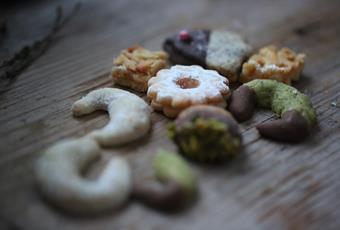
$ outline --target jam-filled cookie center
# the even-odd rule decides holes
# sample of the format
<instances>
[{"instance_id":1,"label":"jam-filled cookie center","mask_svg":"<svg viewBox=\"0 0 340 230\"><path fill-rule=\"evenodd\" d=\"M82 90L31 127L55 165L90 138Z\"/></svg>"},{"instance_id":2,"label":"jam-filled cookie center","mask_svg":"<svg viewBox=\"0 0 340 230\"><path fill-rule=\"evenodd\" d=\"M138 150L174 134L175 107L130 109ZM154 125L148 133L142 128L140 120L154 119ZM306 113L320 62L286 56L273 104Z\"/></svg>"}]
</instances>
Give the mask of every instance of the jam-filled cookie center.
<instances>
[{"instance_id":1,"label":"jam-filled cookie center","mask_svg":"<svg viewBox=\"0 0 340 230\"><path fill-rule=\"evenodd\" d=\"M189 75L189 77L179 78L181 79L176 80L176 86L177 84L180 88L185 89L197 88L199 86L200 82L197 80L193 78L192 79Z\"/></svg>"}]
</instances>

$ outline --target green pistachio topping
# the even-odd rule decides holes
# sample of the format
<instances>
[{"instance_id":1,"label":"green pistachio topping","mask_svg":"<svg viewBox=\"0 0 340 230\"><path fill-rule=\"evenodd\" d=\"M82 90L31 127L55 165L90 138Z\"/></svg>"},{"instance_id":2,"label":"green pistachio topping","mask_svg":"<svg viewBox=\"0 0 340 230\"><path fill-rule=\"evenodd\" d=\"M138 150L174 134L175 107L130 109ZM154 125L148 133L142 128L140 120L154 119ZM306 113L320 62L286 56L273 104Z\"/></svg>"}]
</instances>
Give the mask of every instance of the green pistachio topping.
<instances>
[{"instance_id":1,"label":"green pistachio topping","mask_svg":"<svg viewBox=\"0 0 340 230\"><path fill-rule=\"evenodd\" d=\"M294 110L298 112L305 118L309 125L309 126L313 126L316 122L316 114L314 109L308 97L293 87L279 82L274 80L263 80L257 79L244 84L254 90L257 98L257 102L259 106L263 108L270 109L277 114L281 116L284 113L288 111Z\"/></svg>"},{"instance_id":2,"label":"green pistachio topping","mask_svg":"<svg viewBox=\"0 0 340 230\"><path fill-rule=\"evenodd\" d=\"M195 176L191 169L184 159L180 156L178 154L170 153L164 150L160 149L154 158L153 166L156 178L162 181L166 181L171 180L175 181L182 186L183 189L188 196L192 196L196 192L197 188L197 181Z\"/></svg>"},{"instance_id":3,"label":"green pistachio topping","mask_svg":"<svg viewBox=\"0 0 340 230\"><path fill-rule=\"evenodd\" d=\"M237 155L241 147L241 140L240 136L232 135L227 124L212 118L208 119L199 117L191 121L186 123L180 127L176 127L174 123L169 123L168 129L169 137L172 138L179 147L182 153L191 158L204 162L214 161L223 158L232 158Z\"/></svg>"}]
</instances>

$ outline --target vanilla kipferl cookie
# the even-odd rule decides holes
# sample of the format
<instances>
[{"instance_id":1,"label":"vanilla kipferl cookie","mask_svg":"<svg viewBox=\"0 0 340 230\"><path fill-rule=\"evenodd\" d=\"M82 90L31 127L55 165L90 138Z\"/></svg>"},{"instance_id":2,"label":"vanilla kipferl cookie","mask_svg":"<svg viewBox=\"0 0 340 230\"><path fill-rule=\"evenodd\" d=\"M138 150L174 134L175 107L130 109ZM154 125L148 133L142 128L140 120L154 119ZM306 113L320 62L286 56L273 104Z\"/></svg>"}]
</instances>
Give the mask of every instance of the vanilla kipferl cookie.
<instances>
[{"instance_id":1,"label":"vanilla kipferl cookie","mask_svg":"<svg viewBox=\"0 0 340 230\"><path fill-rule=\"evenodd\" d=\"M158 72L156 77L152 77L148 82L149 88L148 87L147 95L151 102L151 106L158 111L163 111L166 116L171 117L175 117L184 109L193 105L206 104L222 107L226 107L226 99L230 96L230 91L228 85L229 83L227 79L213 70L206 70L199 66L195 65L189 66L176 65L169 69L163 69Z\"/></svg>"},{"instance_id":2,"label":"vanilla kipferl cookie","mask_svg":"<svg viewBox=\"0 0 340 230\"><path fill-rule=\"evenodd\" d=\"M155 75L161 69L165 68L167 65L167 60L168 56L165 52L161 51L152 52L140 46L134 46L122 51L118 57L114 61L114 66L112 69L111 77L112 77L114 83L120 85L128 87L140 92L147 92L147 83L150 78Z\"/></svg>"},{"instance_id":3,"label":"vanilla kipferl cookie","mask_svg":"<svg viewBox=\"0 0 340 230\"><path fill-rule=\"evenodd\" d=\"M260 49L258 54L251 56L247 62L243 64L240 80L243 83L250 81L254 79L270 79L285 83L290 85L292 81L298 80L301 73L303 69L304 65L305 54L301 53L296 53L288 48L282 48L279 50L275 45L270 45Z\"/></svg>"}]
</instances>

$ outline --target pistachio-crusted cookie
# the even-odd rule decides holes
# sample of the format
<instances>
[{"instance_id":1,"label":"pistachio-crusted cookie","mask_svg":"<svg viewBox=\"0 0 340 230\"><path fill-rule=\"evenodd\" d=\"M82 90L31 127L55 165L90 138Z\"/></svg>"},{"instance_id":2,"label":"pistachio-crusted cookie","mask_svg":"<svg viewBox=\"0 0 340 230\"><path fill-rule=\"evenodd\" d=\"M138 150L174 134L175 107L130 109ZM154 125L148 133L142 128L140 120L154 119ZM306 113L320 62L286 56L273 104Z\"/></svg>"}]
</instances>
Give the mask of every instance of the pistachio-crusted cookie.
<instances>
[{"instance_id":1,"label":"pistachio-crusted cookie","mask_svg":"<svg viewBox=\"0 0 340 230\"><path fill-rule=\"evenodd\" d=\"M260 49L258 54L251 56L247 62L243 64L242 71L240 78L240 81L244 83L250 81L254 79L270 79L279 81L290 85L292 81L297 81L303 69L304 65L305 54L301 53L296 53L288 48L283 48L279 49L275 46L271 45L272 46L267 46Z\"/></svg>"},{"instance_id":2,"label":"pistachio-crusted cookie","mask_svg":"<svg viewBox=\"0 0 340 230\"><path fill-rule=\"evenodd\" d=\"M241 36L233 32L224 30L183 30L178 33L166 39L163 45L163 49L169 54L170 61L176 64L191 65L200 65L205 68L213 69L228 78L229 82L235 82L238 78L238 74L244 60L250 55L251 47L243 40Z\"/></svg>"},{"instance_id":3,"label":"pistachio-crusted cookie","mask_svg":"<svg viewBox=\"0 0 340 230\"><path fill-rule=\"evenodd\" d=\"M237 123L229 112L217 107L205 105L198 106L194 106L182 112L176 120L168 125L168 130L169 136L177 145L183 154L191 158L199 161L206 162L235 157L242 147L242 139L239 127Z\"/></svg>"},{"instance_id":4,"label":"pistachio-crusted cookie","mask_svg":"<svg viewBox=\"0 0 340 230\"><path fill-rule=\"evenodd\" d=\"M131 88L137 91L143 92L147 91L147 83L150 78L156 75L159 70L167 67L167 55L165 52L161 51L152 52L140 46L134 46L122 51L118 57L114 61L114 66L112 70L111 76L114 83Z\"/></svg>"},{"instance_id":5,"label":"pistachio-crusted cookie","mask_svg":"<svg viewBox=\"0 0 340 230\"><path fill-rule=\"evenodd\" d=\"M293 87L274 80L263 80L257 79L244 84L234 91L229 104L229 110L240 122L251 118L254 112L255 105L267 109L269 109L281 117L281 119L265 122L256 126L256 127L261 135L275 140L291 142L295 142L303 140L309 133L311 129L316 123L317 120L315 111L308 97Z\"/></svg>"},{"instance_id":6,"label":"pistachio-crusted cookie","mask_svg":"<svg viewBox=\"0 0 340 230\"><path fill-rule=\"evenodd\" d=\"M136 199L141 201L147 205L155 208L168 211L169 210L176 210L183 207L189 203L195 198L198 188L197 179L189 165L186 162L181 156L175 153L171 153L164 150L159 150L157 154L154 157L153 166L155 178L154 180L137 181L134 183L132 195Z\"/></svg>"},{"instance_id":7,"label":"pistachio-crusted cookie","mask_svg":"<svg viewBox=\"0 0 340 230\"><path fill-rule=\"evenodd\" d=\"M226 107L226 99L230 96L230 91L228 85L228 80L213 70L206 70L199 66L186 66L176 65L169 69L164 69L158 72L156 77L151 78L148 83L149 86L147 94L148 97L151 102L151 106L156 110L163 111L166 116L171 117L175 117L183 110L191 106L201 104L207 104L222 107Z\"/></svg>"}]
</instances>

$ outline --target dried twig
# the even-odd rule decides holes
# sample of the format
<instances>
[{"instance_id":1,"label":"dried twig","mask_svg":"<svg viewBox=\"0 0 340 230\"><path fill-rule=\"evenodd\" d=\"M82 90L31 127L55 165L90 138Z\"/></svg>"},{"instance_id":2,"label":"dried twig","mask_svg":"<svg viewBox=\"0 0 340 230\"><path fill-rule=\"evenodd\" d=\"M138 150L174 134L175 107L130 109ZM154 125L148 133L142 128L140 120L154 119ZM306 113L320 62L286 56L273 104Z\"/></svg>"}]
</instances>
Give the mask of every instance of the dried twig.
<instances>
[{"instance_id":1,"label":"dried twig","mask_svg":"<svg viewBox=\"0 0 340 230\"><path fill-rule=\"evenodd\" d=\"M56 9L56 16L51 30L46 36L39 40L34 42L31 46L25 46L20 50L11 58L2 62L0 66L0 79L13 79L17 76L43 54L50 46L57 32L73 17L80 7L80 3L77 3L72 10L68 16L64 17L62 7L58 6Z\"/></svg>"}]
</instances>

